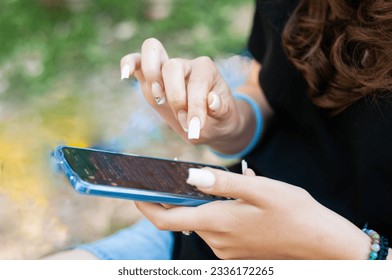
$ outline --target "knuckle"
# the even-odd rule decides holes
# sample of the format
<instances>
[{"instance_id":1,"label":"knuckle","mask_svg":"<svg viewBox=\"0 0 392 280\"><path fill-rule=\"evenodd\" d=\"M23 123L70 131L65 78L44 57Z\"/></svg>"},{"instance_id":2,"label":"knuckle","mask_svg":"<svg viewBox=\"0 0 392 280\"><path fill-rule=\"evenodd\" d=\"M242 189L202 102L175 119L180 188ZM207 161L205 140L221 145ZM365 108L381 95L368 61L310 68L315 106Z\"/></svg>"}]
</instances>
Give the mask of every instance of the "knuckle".
<instances>
[{"instance_id":1,"label":"knuckle","mask_svg":"<svg viewBox=\"0 0 392 280\"><path fill-rule=\"evenodd\" d=\"M296 187L296 189L295 190L298 196L304 198L308 200L313 198L312 197L310 193L306 190L305 189L300 187Z\"/></svg>"},{"instance_id":2,"label":"knuckle","mask_svg":"<svg viewBox=\"0 0 392 280\"><path fill-rule=\"evenodd\" d=\"M180 110L181 109L186 107L186 99L181 96L177 93L175 94L170 94L172 95L167 94L167 97L169 101L170 105L173 109L176 112Z\"/></svg>"},{"instance_id":3,"label":"knuckle","mask_svg":"<svg viewBox=\"0 0 392 280\"><path fill-rule=\"evenodd\" d=\"M182 63L181 59L177 58L170 58L163 64L162 69L163 72L172 72L174 70L178 69L178 67L182 67Z\"/></svg>"},{"instance_id":4,"label":"knuckle","mask_svg":"<svg viewBox=\"0 0 392 280\"><path fill-rule=\"evenodd\" d=\"M203 84L209 84L211 85L212 83L216 78L219 72L215 64L212 60L212 59L206 56L202 56L195 59L192 63L192 74L190 78L191 81Z\"/></svg>"},{"instance_id":5,"label":"knuckle","mask_svg":"<svg viewBox=\"0 0 392 280\"><path fill-rule=\"evenodd\" d=\"M216 64L215 63L210 57L206 56L203 56L196 58L193 63L196 66L204 67L206 70L210 71L214 74L216 74L217 70Z\"/></svg>"},{"instance_id":6,"label":"knuckle","mask_svg":"<svg viewBox=\"0 0 392 280\"><path fill-rule=\"evenodd\" d=\"M161 219L156 219L154 225L160 230L170 230L169 224L165 220Z\"/></svg>"},{"instance_id":7,"label":"knuckle","mask_svg":"<svg viewBox=\"0 0 392 280\"><path fill-rule=\"evenodd\" d=\"M128 56L125 56L121 58L120 63L122 65L127 64L128 60Z\"/></svg>"},{"instance_id":8,"label":"knuckle","mask_svg":"<svg viewBox=\"0 0 392 280\"><path fill-rule=\"evenodd\" d=\"M197 63L209 65L213 65L215 66L214 62L213 61L210 57L206 56L199 56L201 57L197 57L195 60L195 63Z\"/></svg>"},{"instance_id":9,"label":"knuckle","mask_svg":"<svg viewBox=\"0 0 392 280\"><path fill-rule=\"evenodd\" d=\"M122 65L129 64L131 65L135 65L140 58L140 53L133 53L126 55L121 58L120 63Z\"/></svg>"},{"instance_id":10,"label":"knuckle","mask_svg":"<svg viewBox=\"0 0 392 280\"><path fill-rule=\"evenodd\" d=\"M122 65L129 64L132 56L131 54L126 54L128 55L123 56L120 61L121 66Z\"/></svg>"},{"instance_id":11,"label":"knuckle","mask_svg":"<svg viewBox=\"0 0 392 280\"><path fill-rule=\"evenodd\" d=\"M221 176L220 179L219 186L221 186L221 188L220 192L222 196L226 196L227 197L234 193L236 193L237 186L237 182L232 178L230 178L227 176Z\"/></svg>"},{"instance_id":12,"label":"knuckle","mask_svg":"<svg viewBox=\"0 0 392 280\"><path fill-rule=\"evenodd\" d=\"M231 254L229 254L226 250L222 249L213 248L213 250L216 256L221 259L230 259L232 258Z\"/></svg>"}]
</instances>

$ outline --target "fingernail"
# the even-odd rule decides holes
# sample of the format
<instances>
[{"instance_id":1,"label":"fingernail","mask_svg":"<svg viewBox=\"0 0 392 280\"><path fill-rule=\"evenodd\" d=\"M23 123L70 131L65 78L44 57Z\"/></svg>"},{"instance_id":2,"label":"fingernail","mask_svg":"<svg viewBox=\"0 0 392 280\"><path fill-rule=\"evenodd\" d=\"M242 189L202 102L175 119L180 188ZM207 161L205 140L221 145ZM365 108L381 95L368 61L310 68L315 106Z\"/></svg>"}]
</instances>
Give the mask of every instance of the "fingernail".
<instances>
[{"instance_id":1,"label":"fingernail","mask_svg":"<svg viewBox=\"0 0 392 280\"><path fill-rule=\"evenodd\" d=\"M218 111L221 105L221 101L218 95L214 92L210 92L209 97L208 95L209 104L209 108L214 111Z\"/></svg>"},{"instance_id":2,"label":"fingernail","mask_svg":"<svg viewBox=\"0 0 392 280\"><path fill-rule=\"evenodd\" d=\"M246 173L247 168L248 170L248 165L246 161L244 160L242 160L241 163L242 170L242 174L245 175Z\"/></svg>"},{"instance_id":3,"label":"fingernail","mask_svg":"<svg viewBox=\"0 0 392 280\"><path fill-rule=\"evenodd\" d=\"M157 82L153 82L151 86L151 92L155 100L158 105L161 105L165 103L165 98L161 85Z\"/></svg>"},{"instance_id":4,"label":"fingernail","mask_svg":"<svg viewBox=\"0 0 392 280\"><path fill-rule=\"evenodd\" d=\"M186 182L191 185L193 185L202 188L207 188L212 187L215 183L215 177L213 173L207 170L195 168L189 168L189 173L188 178Z\"/></svg>"},{"instance_id":5,"label":"fingernail","mask_svg":"<svg viewBox=\"0 0 392 280\"><path fill-rule=\"evenodd\" d=\"M128 79L130 75L130 70L131 70L129 65L127 64L123 66L121 70L121 80Z\"/></svg>"},{"instance_id":6,"label":"fingernail","mask_svg":"<svg viewBox=\"0 0 392 280\"><path fill-rule=\"evenodd\" d=\"M180 124L185 132L188 132L187 123L187 112L183 110L180 110L178 113L178 120Z\"/></svg>"},{"instance_id":7,"label":"fingernail","mask_svg":"<svg viewBox=\"0 0 392 280\"><path fill-rule=\"evenodd\" d=\"M200 137L200 131L201 123L199 118L198 117L194 117L190 120L188 128L188 139L199 139Z\"/></svg>"}]
</instances>

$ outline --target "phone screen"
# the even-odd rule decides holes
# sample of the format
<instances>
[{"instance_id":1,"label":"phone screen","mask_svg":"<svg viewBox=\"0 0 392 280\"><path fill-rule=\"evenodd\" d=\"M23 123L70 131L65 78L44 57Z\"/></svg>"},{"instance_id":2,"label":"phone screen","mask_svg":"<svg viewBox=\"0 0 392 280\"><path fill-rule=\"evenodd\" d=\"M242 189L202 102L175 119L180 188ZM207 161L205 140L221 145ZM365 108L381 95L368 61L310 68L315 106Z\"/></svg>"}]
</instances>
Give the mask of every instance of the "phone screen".
<instances>
[{"instance_id":1,"label":"phone screen","mask_svg":"<svg viewBox=\"0 0 392 280\"><path fill-rule=\"evenodd\" d=\"M206 165L195 163L177 161L139 156L135 156L101 151L68 147L62 147L64 157L72 169L79 175L81 179L91 184L147 190L183 195L201 198L214 198L214 196L202 193L193 186L186 183L189 168L200 168L208 166L215 168L225 169L219 166Z\"/></svg>"}]
</instances>

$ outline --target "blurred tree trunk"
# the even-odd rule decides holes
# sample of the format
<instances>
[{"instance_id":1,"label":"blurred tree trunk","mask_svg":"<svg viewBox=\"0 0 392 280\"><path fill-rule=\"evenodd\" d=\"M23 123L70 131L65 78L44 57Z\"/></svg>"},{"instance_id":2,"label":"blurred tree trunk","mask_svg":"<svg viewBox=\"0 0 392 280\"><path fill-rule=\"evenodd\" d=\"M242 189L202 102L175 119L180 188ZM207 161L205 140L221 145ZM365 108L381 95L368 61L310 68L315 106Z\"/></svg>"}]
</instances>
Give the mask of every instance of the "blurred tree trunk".
<instances>
[{"instance_id":1,"label":"blurred tree trunk","mask_svg":"<svg viewBox=\"0 0 392 280\"><path fill-rule=\"evenodd\" d=\"M145 2L145 9L144 13L147 18L152 21L161 20L165 19L169 17L172 11L172 7L173 1L171 0L140 0Z\"/></svg>"}]
</instances>

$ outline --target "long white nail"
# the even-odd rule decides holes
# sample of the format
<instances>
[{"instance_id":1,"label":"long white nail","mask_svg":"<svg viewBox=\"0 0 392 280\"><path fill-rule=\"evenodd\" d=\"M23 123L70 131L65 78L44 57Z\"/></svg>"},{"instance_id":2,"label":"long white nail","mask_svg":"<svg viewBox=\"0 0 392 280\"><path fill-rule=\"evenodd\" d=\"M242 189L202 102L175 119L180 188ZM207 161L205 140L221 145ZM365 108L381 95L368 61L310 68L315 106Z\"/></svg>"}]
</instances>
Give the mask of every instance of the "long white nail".
<instances>
[{"instance_id":1,"label":"long white nail","mask_svg":"<svg viewBox=\"0 0 392 280\"><path fill-rule=\"evenodd\" d=\"M158 105L161 105L165 103L165 98L161 85L157 82L153 82L151 86L151 92L155 100Z\"/></svg>"},{"instance_id":2,"label":"long white nail","mask_svg":"<svg viewBox=\"0 0 392 280\"><path fill-rule=\"evenodd\" d=\"M248 165L246 161L244 160L242 160L241 163L242 170L242 174L245 175L246 173L247 168L248 170Z\"/></svg>"},{"instance_id":3,"label":"long white nail","mask_svg":"<svg viewBox=\"0 0 392 280\"><path fill-rule=\"evenodd\" d=\"M129 65L127 64L123 66L121 70L121 80L128 79L130 75L130 70L131 70Z\"/></svg>"},{"instance_id":4,"label":"long white nail","mask_svg":"<svg viewBox=\"0 0 392 280\"><path fill-rule=\"evenodd\" d=\"M190 120L188 128L188 139L198 139L200 138L200 134L201 124L200 120L198 117L194 117Z\"/></svg>"},{"instance_id":5,"label":"long white nail","mask_svg":"<svg viewBox=\"0 0 392 280\"><path fill-rule=\"evenodd\" d=\"M187 112L183 110L180 110L178 113L178 120L180 124L185 132L188 132L187 121Z\"/></svg>"},{"instance_id":6,"label":"long white nail","mask_svg":"<svg viewBox=\"0 0 392 280\"><path fill-rule=\"evenodd\" d=\"M212 187L215 183L215 177L213 173L207 170L195 168L189 168L189 173L187 181L186 181L188 184L203 188L207 188Z\"/></svg>"},{"instance_id":7,"label":"long white nail","mask_svg":"<svg viewBox=\"0 0 392 280\"><path fill-rule=\"evenodd\" d=\"M214 111L218 111L221 105L221 100L219 96L214 92L210 92L209 97L209 105L208 105L210 109Z\"/></svg>"}]
</instances>

